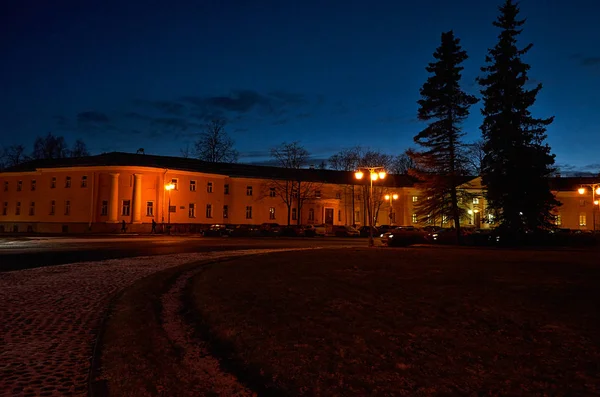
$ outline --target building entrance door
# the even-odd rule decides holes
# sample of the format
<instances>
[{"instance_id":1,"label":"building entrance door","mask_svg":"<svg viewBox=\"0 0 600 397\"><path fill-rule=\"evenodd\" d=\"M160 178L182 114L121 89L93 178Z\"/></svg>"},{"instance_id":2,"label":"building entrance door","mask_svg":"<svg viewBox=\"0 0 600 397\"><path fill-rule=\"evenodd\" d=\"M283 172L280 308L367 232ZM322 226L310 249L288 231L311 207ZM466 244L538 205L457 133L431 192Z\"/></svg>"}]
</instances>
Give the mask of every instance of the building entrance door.
<instances>
[{"instance_id":1,"label":"building entrance door","mask_svg":"<svg viewBox=\"0 0 600 397\"><path fill-rule=\"evenodd\" d=\"M324 223L327 225L333 225L334 221L334 209L332 208L325 208L325 216Z\"/></svg>"}]
</instances>

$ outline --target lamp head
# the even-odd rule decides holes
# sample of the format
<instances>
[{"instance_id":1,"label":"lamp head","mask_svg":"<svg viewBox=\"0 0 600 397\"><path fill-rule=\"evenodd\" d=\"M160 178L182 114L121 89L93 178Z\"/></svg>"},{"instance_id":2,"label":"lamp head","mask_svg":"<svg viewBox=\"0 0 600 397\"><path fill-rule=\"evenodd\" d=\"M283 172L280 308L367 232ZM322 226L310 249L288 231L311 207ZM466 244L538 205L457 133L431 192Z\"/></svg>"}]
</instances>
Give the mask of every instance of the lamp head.
<instances>
[{"instance_id":1,"label":"lamp head","mask_svg":"<svg viewBox=\"0 0 600 397\"><path fill-rule=\"evenodd\" d=\"M378 174L379 179L383 179L381 180L385 179L386 175L387 175L385 171L380 171Z\"/></svg>"},{"instance_id":2,"label":"lamp head","mask_svg":"<svg viewBox=\"0 0 600 397\"><path fill-rule=\"evenodd\" d=\"M359 180L363 178L364 175L362 171L356 171L355 174L355 178Z\"/></svg>"},{"instance_id":3,"label":"lamp head","mask_svg":"<svg viewBox=\"0 0 600 397\"><path fill-rule=\"evenodd\" d=\"M371 180L376 181L378 178L378 174L374 172L370 174Z\"/></svg>"},{"instance_id":4,"label":"lamp head","mask_svg":"<svg viewBox=\"0 0 600 397\"><path fill-rule=\"evenodd\" d=\"M389 200L390 199L390 195L388 194L385 195L385 200Z\"/></svg>"},{"instance_id":5,"label":"lamp head","mask_svg":"<svg viewBox=\"0 0 600 397\"><path fill-rule=\"evenodd\" d=\"M174 189L175 185L171 183L166 185L165 186L165 190L169 191Z\"/></svg>"},{"instance_id":6,"label":"lamp head","mask_svg":"<svg viewBox=\"0 0 600 397\"><path fill-rule=\"evenodd\" d=\"M393 194L392 197L394 200L397 200L399 196L397 195L399 194Z\"/></svg>"},{"instance_id":7,"label":"lamp head","mask_svg":"<svg viewBox=\"0 0 600 397\"><path fill-rule=\"evenodd\" d=\"M578 189L578 193L582 195L585 193L585 188L581 187Z\"/></svg>"}]
</instances>

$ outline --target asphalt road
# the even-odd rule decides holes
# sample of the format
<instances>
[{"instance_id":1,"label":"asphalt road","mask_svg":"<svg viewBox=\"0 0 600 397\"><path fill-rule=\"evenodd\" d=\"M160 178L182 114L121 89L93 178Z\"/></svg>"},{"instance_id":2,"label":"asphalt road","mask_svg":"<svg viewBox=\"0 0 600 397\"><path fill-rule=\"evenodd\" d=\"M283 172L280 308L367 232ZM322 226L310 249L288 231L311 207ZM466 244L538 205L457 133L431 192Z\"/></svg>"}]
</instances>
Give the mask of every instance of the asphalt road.
<instances>
[{"instance_id":1,"label":"asphalt road","mask_svg":"<svg viewBox=\"0 0 600 397\"><path fill-rule=\"evenodd\" d=\"M31 268L87 261L95 261L108 259L181 253L270 248L338 247L351 246L367 246L367 239L337 238L330 237L322 238L235 238L164 236L123 236L97 237L84 236L80 237L34 237L0 238L0 272L19 270Z\"/></svg>"}]
</instances>

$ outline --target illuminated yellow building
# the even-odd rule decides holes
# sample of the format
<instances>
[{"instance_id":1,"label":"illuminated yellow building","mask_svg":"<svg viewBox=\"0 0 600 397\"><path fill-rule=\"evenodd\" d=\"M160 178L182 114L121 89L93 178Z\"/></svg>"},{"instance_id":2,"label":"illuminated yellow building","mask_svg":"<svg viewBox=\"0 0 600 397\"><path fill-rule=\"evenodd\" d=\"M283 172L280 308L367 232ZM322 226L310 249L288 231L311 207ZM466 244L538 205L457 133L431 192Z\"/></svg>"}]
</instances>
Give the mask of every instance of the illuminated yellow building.
<instances>
[{"instance_id":1,"label":"illuminated yellow building","mask_svg":"<svg viewBox=\"0 0 600 397\"><path fill-rule=\"evenodd\" d=\"M287 224L288 208L286 201L290 204L290 220L292 224L368 225L366 207L367 181L356 181L353 172L310 169L296 170L240 164L219 164L184 158L120 153L109 153L77 159L44 160L29 162L0 173L0 231L51 233L115 232L120 230L124 220L128 232L149 232L153 219L159 227L169 222L180 231L194 232L213 224L253 224L272 223ZM374 184L373 197L378 209L375 213L377 224L409 225L418 223L412 206L422 198L407 175L390 175ZM559 200L565 204L558 210L561 227L576 229L593 229L592 204L587 196L578 194L577 188L588 181L572 178L560 178L552 182ZM484 215L485 205L479 180L475 178L466 188L479 195L474 201L468 223L475 227L489 227ZM302 180L300 193L292 192L287 201L280 187L290 180ZM395 198L386 200L385 195Z\"/></svg>"}]
</instances>

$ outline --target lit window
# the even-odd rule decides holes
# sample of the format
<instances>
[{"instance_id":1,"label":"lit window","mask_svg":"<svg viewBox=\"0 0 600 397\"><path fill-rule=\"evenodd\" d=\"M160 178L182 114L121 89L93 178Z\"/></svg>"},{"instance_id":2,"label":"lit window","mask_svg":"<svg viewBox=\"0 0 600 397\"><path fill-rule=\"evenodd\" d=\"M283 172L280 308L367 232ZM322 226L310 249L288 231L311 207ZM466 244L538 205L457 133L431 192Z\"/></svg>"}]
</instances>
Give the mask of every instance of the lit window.
<instances>
[{"instance_id":1,"label":"lit window","mask_svg":"<svg viewBox=\"0 0 600 397\"><path fill-rule=\"evenodd\" d=\"M87 176L83 175L85 176L82 176L81 181L81 186L82 188L86 188L87 186L87 181L88 183Z\"/></svg>"},{"instance_id":2,"label":"lit window","mask_svg":"<svg viewBox=\"0 0 600 397\"><path fill-rule=\"evenodd\" d=\"M207 191L208 193L212 193L213 191L213 184L212 182L208 182L207 185Z\"/></svg>"},{"instance_id":3,"label":"lit window","mask_svg":"<svg viewBox=\"0 0 600 397\"><path fill-rule=\"evenodd\" d=\"M206 204L206 218L212 218L212 205L210 204Z\"/></svg>"},{"instance_id":4,"label":"lit window","mask_svg":"<svg viewBox=\"0 0 600 397\"><path fill-rule=\"evenodd\" d=\"M308 216L308 220L310 221L314 221L315 219L315 213L314 209L310 208L312 209L309 209Z\"/></svg>"},{"instance_id":5,"label":"lit window","mask_svg":"<svg viewBox=\"0 0 600 397\"><path fill-rule=\"evenodd\" d=\"M195 212L196 206L195 208L195 203L190 203L188 209L188 214L189 218L195 218Z\"/></svg>"},{"instance_id":6,"label":"lit window","mask_svg":"<svg viewBox=\"0 0 600 397\"><path fill-rule=\"evenodd\" d=\"M2 215L5 216L7 215L8 211L8 202L4 202L3 204Z\"/></svg>"},{"instance_id":7,"label":"lit window","mask_svg":"<svg viewBox=\"0 0 600 397\"><path fill-rule=\"evenodd\" d=\"M555 224L558 226L562 225L562 218L560 214L557 214L555 218Z\"/></svg>"},{"instance_id":8,"label":"lit window","mask_svg":"<svg viewBox=\"0 0 600 397\"><path fill-rule=\"evenodd\" d=\"M272 220L276 219L275 216L275 209L274 207L270 207L269 210L269 219Z\"/></svg>"},{"instance_id":9,"label":"lit window","mask_svg":"<svg viewBox=\"0 0 600 397\"><path fill-rule=\"evenodd\" d=\"M55 210L56 204L55 200L51 200L50 205L50 210L49 214L51 215L55 215Z\"/></svg>"},{"instance_id":10,"label":"lit window","mask_svg":"<svg viewBox=\"0 0 600 397\"><path fill-rule=\"evenodd\" d=\"M68 175L65 179L65 188L70 188L71 186L71 177L69 176Z\"/></svg>"},{"instance_id":11,"label":"lit window","mask_svg":"<svg viewBox=\"0 0 600 397\"><path fill-rule=\"evenodd\" d=\"M296 208L292 208L291 217L292 220L297 220L297 210Z\"/></svg>"},{"instance_id":12,"label":"lit window","mask_svg":"<svg viewBox=\"0 0 600 397\"><path fill-rule=\"evenodd\" d=\"M71 201L67 200L65 202L65 215L70 215L70 202Z\"/></svg>"},{"instance_id":13,"label":"lit window","mask_svg":"<svg viewBox=\"0 0 600 397\"><path fill-rule=\"evenodd\" d=\"M52 177L51 182L50 188L56 188L56 177Z\"/></svg>"},{"instance_id":14,"label":"lit window","mask_svg":"<svg viewBox=\"0 0 600 397\"><path fill-rule=\"evenodd\" d=\"M21 203L19 202L16 203L15 215L20 215L21 209Z\"/></svg>"},{"instance_id":15,"label":"lit window","mask_svg":"<svg viewBox=\"0 0 600 397\"><path fill-rule=\"evenodd\" d=\"M32 180L31 181L31 190L34 191L36 190L36 180L34 179Z\"/></svg>"},{"instance_id":16,"label":"lit window","mask_svg":"<svg viewBox=\"0 0 600 397\"><path fill-rule=\"evenodd\" d=\"M442 223L444 224L448 223L448 217L445 215L443 215L442 218Z\"/></svg>"},{"instance_id":17,"label":"lit window","mask_svg":"<svg viewBox=\"0 0 600 397\"><path fill-rule=\"evenodd\" d=\"M172 178L171 183L174 187L173 186L173 190L178 190L178 179L176 178Z\"/></svg>"},{"instance_id":18,"label":"lit window","mask_svg":"<svg viewBox=\"0 0 600 397\"><path fill-rule=\"evenodd\" d=\"M29 215L31 216L35 215L35 202L31 202L30 205L29 211Z\"/></svg>"},{"instance_id":19,"label":"lit window","mask_svg":"<svg viewBox=\"0 0 600 397\"><path fill-rule=\"evenodd\" d=\"M131 204L130 200L123 200L122 203L122 215L125 216L129 216L130 214L130 208Z\"/></svg>"},{"instance_id":20,"label":"lit window","mask_svg":"<svg viewBox=\"0 0 600 397\"><path fill-rule=\"evenodd\" d=\"M418 217L416 213L413 213L412 216L412 223L418 223Z\"/></svg>"},{"instance_id":21,"label":"lit window","mask_svg":"<svg viewBox=\"0 0 600 397\"><path fill-rule=\"evenodd\" d=\"M190 191L195 192L196 190L196 181L194 180L190 180L190 185L189 187Z\"/></svg>"},{"instance_id":22,"label":"lit window","mask_svg":"<svg viewBox=\"0 0 600 397\"><path fill-rule=\"evenodd\" d=\"M225 184L224 187L224 194L227 195L229 194L229 184Z\"/></svg>"},{"instance_id":23,"label":"lit window","mask_svg":"<svg viewBox=\"0 0 600 397\"><path fill-rule=\"evenodd\" d=\"M315 198L321 198L321 192L320 190L316 190L315 193Z\"/></svg>"},{"instance_id":24,"label":"lit window","mask_svg":"<svg viewBox=\"0 0 600 397\"><path fill-rule=\"evenodd\" d=\"M224 205L223 208L223 218L226 219L228 218L228 205Z\"/></svg>"},{"instance_id":25,"label":"lit window","mask_svg":"<svg viewBox=\"0 0 600 397\"><path fill-rule=\"evenodd\" d=\"M252 219L252 206L246 206L246 219Z\"/></svg>"},{"instance_id":26,"label":"lit window","mask_svg":"<svg viewBox=\"0 0 600 397\"><path fill-rule=\"evenodd\" d=\"M581 213L579 216L579 226L586 226L587 224L586 219L586 215L585 213Z\"/></svg>"},{"instance_id":27,"label":"lit window","mask_svg":"<svg viewBox=\"0 0 600 397\"><path fill-rule=\"evenodd\" d=\"M153 210L154 206L152 201L148 201L146 207L146 216L152 217L154 215Z\"/></svg>"},{"instance_id":28,"label":"lit window","mask_svg":"<svg viewBox=\"0 0 600 397\"><path fill-rule=\"evenodd\" d=\"M101 216L107 216L108 214L108 201L104 200L103 199L101 206Z\"/></svg>"},{"instance_id":29,"label":"lit window","mask_svg":"<svg viewBox=\"0 0 600 397\"><path fill-rule=\"evenodd\" d=\"M417 202L418 200L418 196L412 196L412 202Z\"/></svg>"},{"instance_id":30,"label":"lit window","mask_svg":"<svg viewBox=\"0 0 600 397\"><path fill-rule=\"evenodd\" d=\"M276 189L273 187L272 186L269 190L269 196L272 197L276 197Z\"/></svg>"},{"instance_id":31,"label":"lit window","mask_svg":"<svg viewBox=\"0 0 600 397\"><path fill-rule=\"evenodd\" d=\"M246 193L247 196L252 196L253 192L252 186L247 186Z\"/></svg>"},{"instance_id":32,"label":"lit window","mask_svg":"<svg viewBox=\"0 0 600 397\"><path fill-rule=\"evenodd\" d=\"M17 191L21 191L22 189L22 182L20 179L17 183Z\"/></svg>"}]
</instances>

